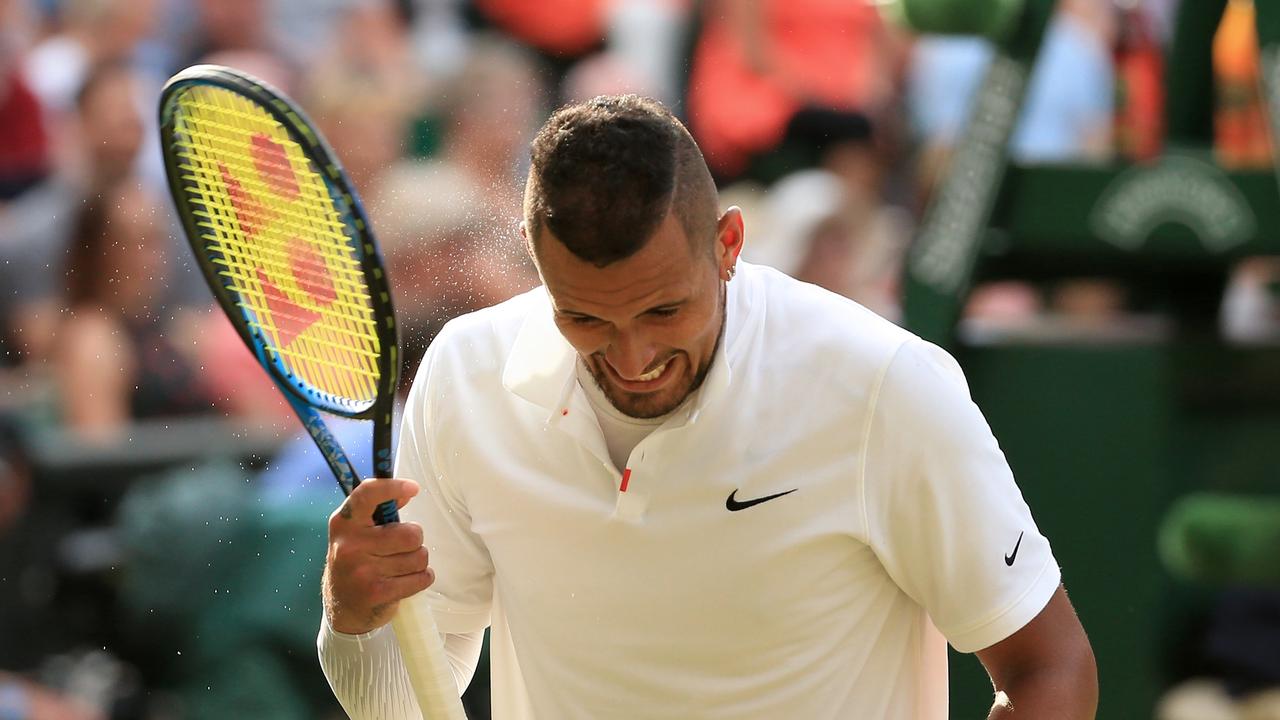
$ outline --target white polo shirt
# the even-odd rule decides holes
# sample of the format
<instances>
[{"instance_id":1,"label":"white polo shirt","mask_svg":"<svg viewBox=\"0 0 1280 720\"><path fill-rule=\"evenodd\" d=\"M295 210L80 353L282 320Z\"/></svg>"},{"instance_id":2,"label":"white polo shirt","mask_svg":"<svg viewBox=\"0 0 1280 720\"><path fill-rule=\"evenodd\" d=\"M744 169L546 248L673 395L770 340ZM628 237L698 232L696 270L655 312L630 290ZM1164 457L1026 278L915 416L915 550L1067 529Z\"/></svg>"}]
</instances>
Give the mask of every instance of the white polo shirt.
<instances>
[{"instance_id":1,"label":"white polo shirt","mask_svg":"<svg viewBox=\"0 0 1280 720\"><path fill-rule=\"evenodd\" d=\"M555 327L546 291L539 289L450 323L431 346L410 396L400 441L397 474L424 485L401 517L422 523L438 580L429 592L442 633L474 632L492 624L491 677L495 720L872 718L941 720L947 717L946 641L968 653L1007 638L1038 614L1059 584L1059 569L955 363L948 355L848 300L762 267L743 264L728 288L726 334L704 385L695 397L635 447L623 472L617 471L575 372L575 353ZM412 707L388 627L355 641L322 627L320 645L325 670L346 709ZM368 710L368 717L400 717L388 710Z\"/></svg>"}]
</instances>

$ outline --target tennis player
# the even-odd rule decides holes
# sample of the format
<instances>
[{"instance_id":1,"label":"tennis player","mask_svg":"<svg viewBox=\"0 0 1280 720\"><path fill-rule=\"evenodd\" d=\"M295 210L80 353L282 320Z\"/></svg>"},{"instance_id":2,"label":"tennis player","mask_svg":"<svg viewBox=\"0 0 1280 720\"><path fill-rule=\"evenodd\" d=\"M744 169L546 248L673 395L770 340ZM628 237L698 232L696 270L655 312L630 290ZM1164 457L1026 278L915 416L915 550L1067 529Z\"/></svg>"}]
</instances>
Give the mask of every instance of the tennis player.
<instances>
[{"instance_id":1,"label":"tennis player","mask_svg":"<svg viewBox=\"0 0 1280 720\"><path fill-rule=\"evenodd\" d=\"M337 696L353 718L418 718L390 626L397 601L426 588L461 690L474 672L484 628L490 628L494 718L543 720L668 718L941 719L948 717L946 645L978 654L999 692L991 718L1092 719L1098 693L1093 653L1062 587L1058 566L956 364L947 354L844 298L739 260L745 223L737 207L719 213L715 188L697 145L680 123L657 103L630 96L599 98L555 112L534 140L521 229L544 287L449 323L427 352L410 394L399 444L397 480L368 480L331 516L319 658ZM401 526L374 527L369 517L380 501L407 501Z\"/></svg>"}]
</instances>

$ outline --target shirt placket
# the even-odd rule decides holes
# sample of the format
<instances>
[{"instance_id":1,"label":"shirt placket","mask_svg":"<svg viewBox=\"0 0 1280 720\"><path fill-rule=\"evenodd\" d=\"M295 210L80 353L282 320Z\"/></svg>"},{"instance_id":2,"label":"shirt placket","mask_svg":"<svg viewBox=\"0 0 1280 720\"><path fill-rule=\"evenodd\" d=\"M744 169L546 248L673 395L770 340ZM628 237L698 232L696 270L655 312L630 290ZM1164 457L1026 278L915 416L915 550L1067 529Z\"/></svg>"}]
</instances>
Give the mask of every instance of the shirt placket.
<instances>
[{"instance_id":1,"label":"shirt placket","mask_svg":"<svg viewBox=\"0 0 1280 720\"><path fill-rule=\"evenodd\" d=\"M642 520L649 505L650 498L658 475L653 461L646 462L646 456L651 455L656 459L662 457L660 449L667 434L678 430L690 422L691 412L690 408L682 408L677 414L655 430L634 448L620 477L613 518L622 521L636 523Z\"/></svg>"},{"instance_id":2,"label":"shirt placket","mask_svg":"<svg viewBox=\"0 0 1280 720\"><path fill-rule=\"evenodd\" d=\"M549 423L563 432L590 454L612 481L616 497L615 507L612 517L633 522L640 519L647 504L646 493L636 485L635 469L630 462L620 473L611 459L605 439L589 402L579 389L568 393L564 401ZM632 461L638 456L636 452L632 452Z\"/></svg>"}]
</instances>

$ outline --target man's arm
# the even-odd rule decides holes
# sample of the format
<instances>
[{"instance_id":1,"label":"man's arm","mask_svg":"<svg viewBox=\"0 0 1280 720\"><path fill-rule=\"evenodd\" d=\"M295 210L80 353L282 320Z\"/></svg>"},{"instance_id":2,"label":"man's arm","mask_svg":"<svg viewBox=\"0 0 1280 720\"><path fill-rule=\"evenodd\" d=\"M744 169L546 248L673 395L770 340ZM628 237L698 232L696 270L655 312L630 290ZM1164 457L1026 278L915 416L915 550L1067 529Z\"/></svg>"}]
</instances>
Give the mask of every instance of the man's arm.
<instances>
[{"instance_id":1,"label":"man's arm","mask_svg":"<svg viewBox=\"0 0 1280 720\"><path fill-rule=\"evenodd\" d=\"M450 424L433 416L430 399L447 393L429 390L437 350L447 328L426 354L406 404L396 455L396 479L368 479L356 488L329 521L329 547L322 587L326 618L316 639L322 667L338 700L353 719L384 720L421 717L390 623L399 601L431 586L429 596L460 693L470 680L477 661L491 603L493 566L482 540L470 530L470 516L455 489L447 484L448 473L434 462L431 444L440 440L428 430ZM373 509L390 498L400 505L401 523L377 526L371 520Z\"/></svg>"},{"instance_id":2,"label":"man's arm","mask_svg":"<svg viewBox=\"0 0 1280 720\"><path fill-rule=\"evenodd\" d=\"M1090 720L1095 717L1098 698L1097 668L1090 644L1063 587L1059 586L1047 605L1032 621L1009 637L976 653L992 679L998 698L990 713L989 720L1034 718L1038 720Z\"/></svg>"}]
</instances>

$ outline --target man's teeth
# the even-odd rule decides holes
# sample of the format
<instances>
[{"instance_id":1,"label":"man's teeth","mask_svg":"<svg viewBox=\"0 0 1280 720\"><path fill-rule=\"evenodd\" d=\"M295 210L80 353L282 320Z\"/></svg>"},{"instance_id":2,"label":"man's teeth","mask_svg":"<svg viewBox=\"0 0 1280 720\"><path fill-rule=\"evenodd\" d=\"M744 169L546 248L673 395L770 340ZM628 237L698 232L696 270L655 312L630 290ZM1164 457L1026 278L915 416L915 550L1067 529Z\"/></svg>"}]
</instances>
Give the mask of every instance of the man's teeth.
<instances>
[{"instance_id":1,"label":"man's teeth","mask_svg":"<svg viewBox=\"0 0 1280 720\"><path fill-rule=\"evenodd\" d=\"M664 363L650 372L642 375L635 379L640 382L647 382L655 380L660 376L667 366L666 361Z\"/></svg>"}]
</instances>

